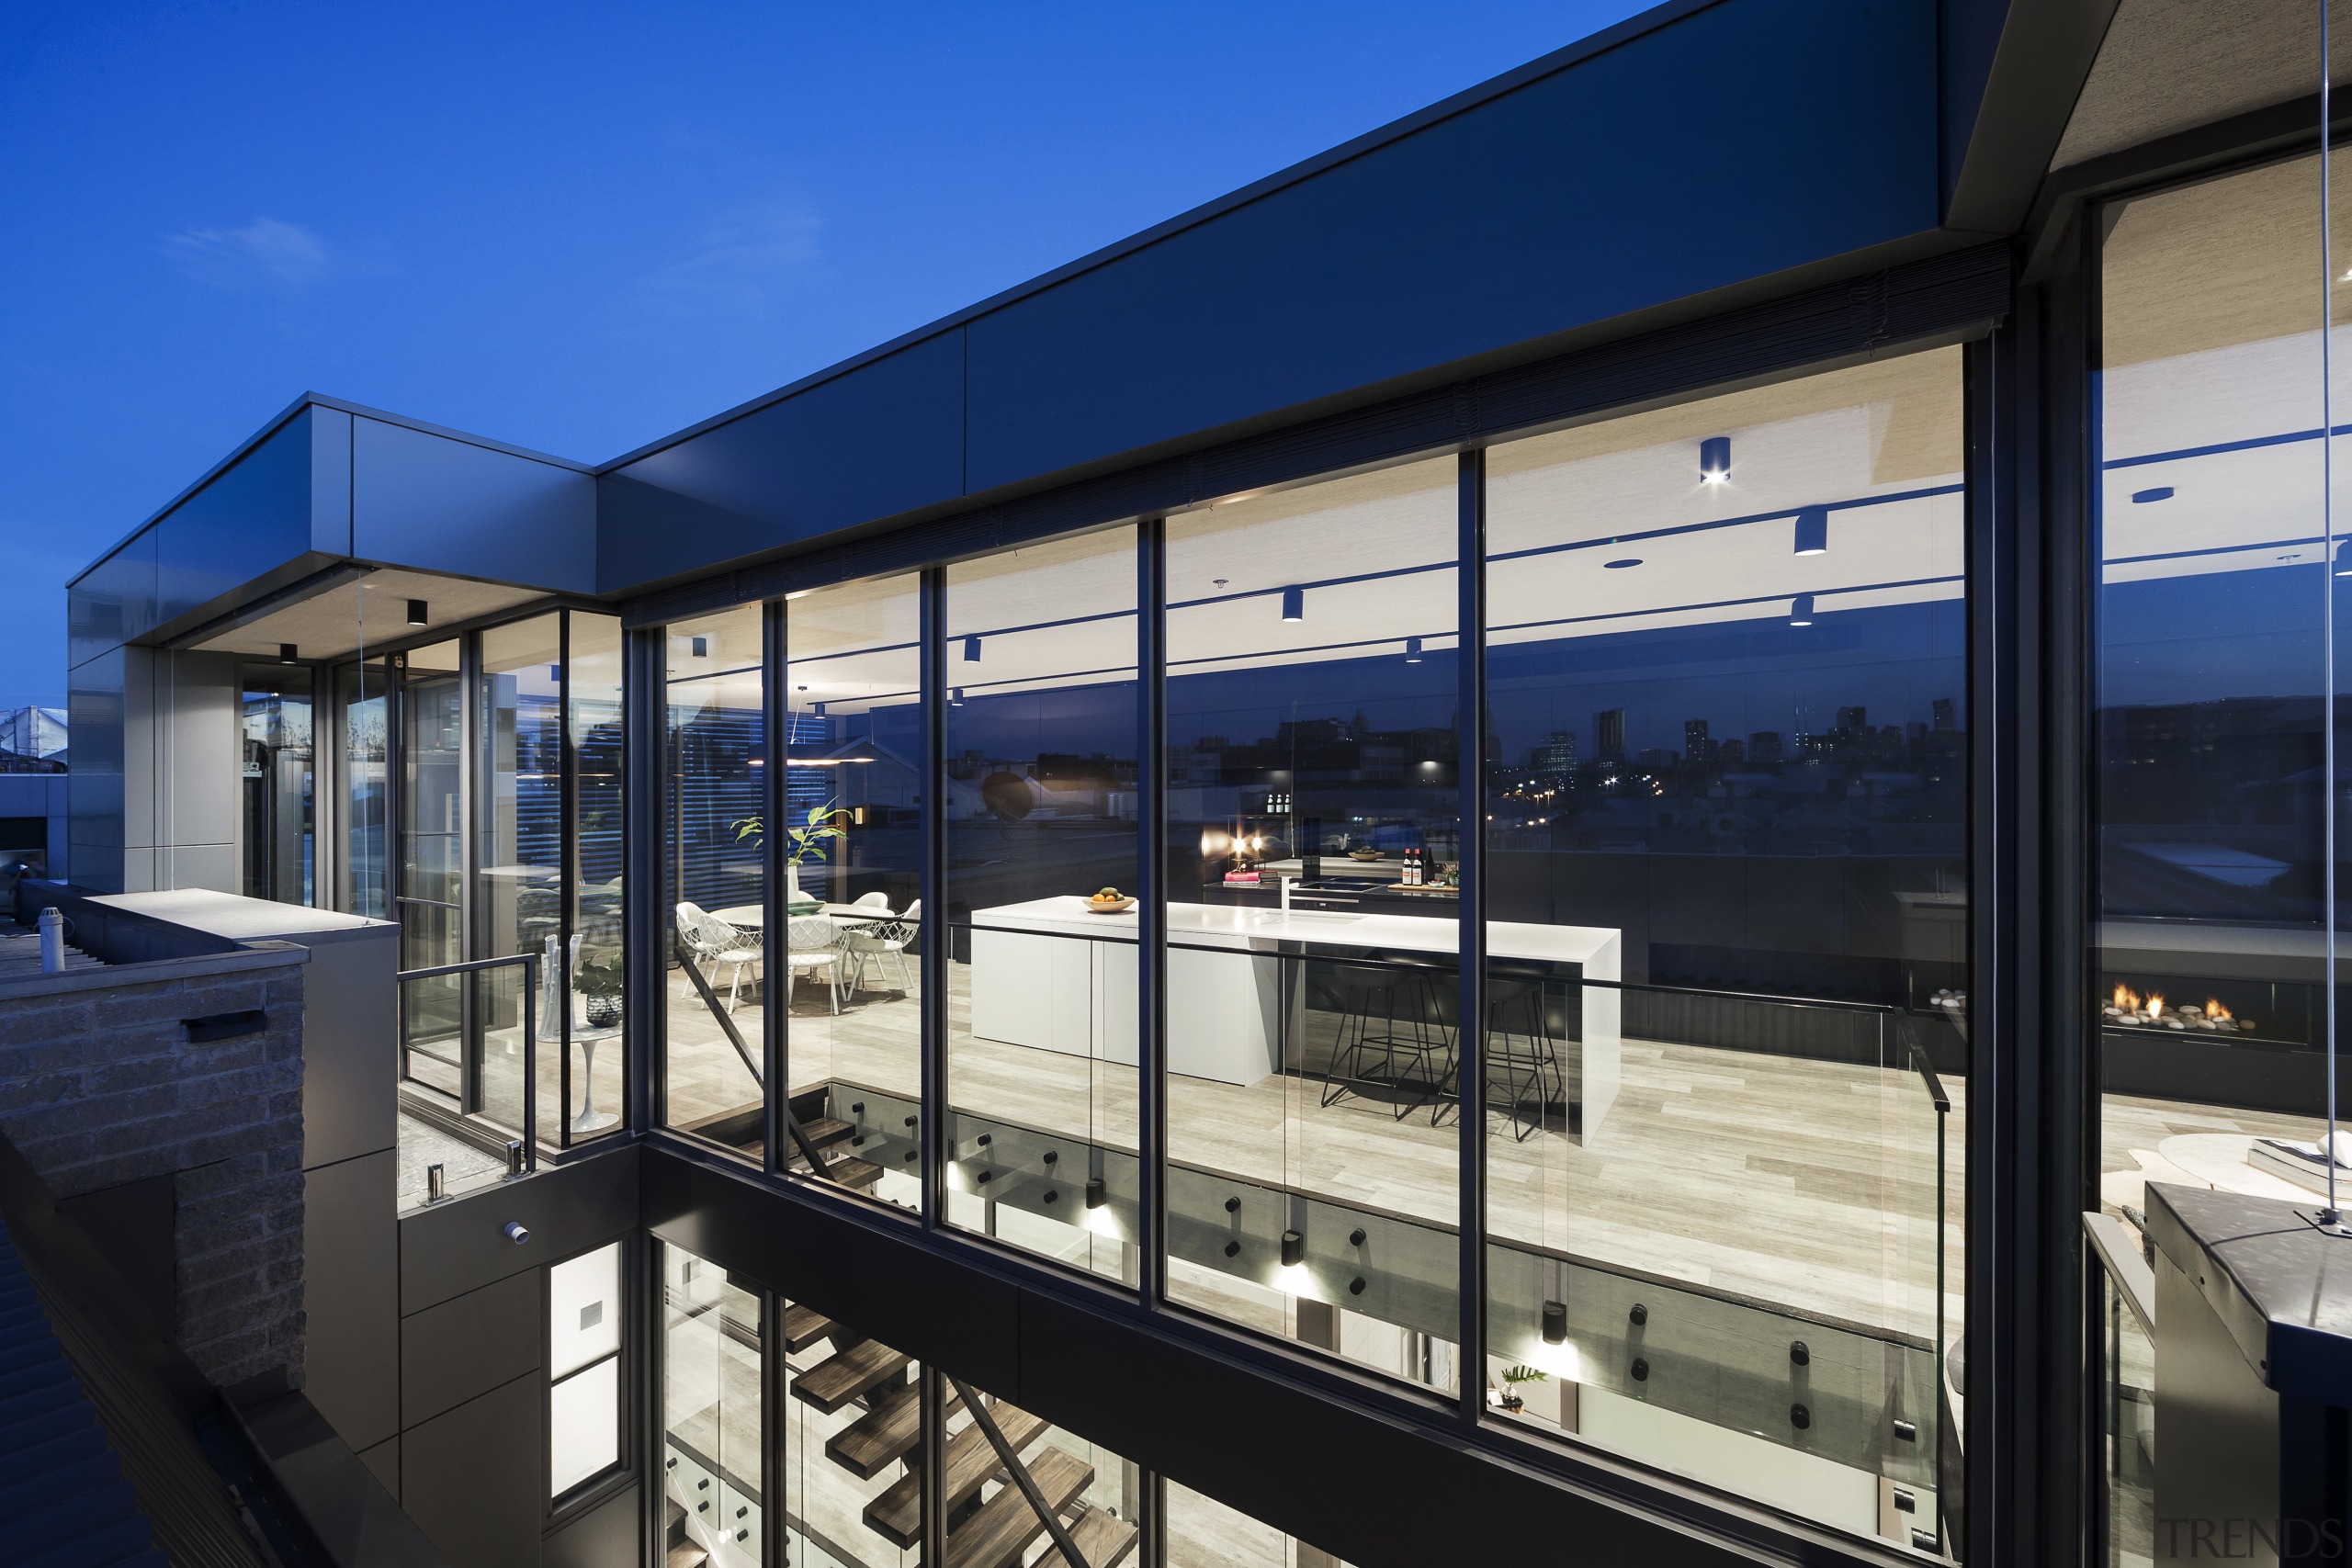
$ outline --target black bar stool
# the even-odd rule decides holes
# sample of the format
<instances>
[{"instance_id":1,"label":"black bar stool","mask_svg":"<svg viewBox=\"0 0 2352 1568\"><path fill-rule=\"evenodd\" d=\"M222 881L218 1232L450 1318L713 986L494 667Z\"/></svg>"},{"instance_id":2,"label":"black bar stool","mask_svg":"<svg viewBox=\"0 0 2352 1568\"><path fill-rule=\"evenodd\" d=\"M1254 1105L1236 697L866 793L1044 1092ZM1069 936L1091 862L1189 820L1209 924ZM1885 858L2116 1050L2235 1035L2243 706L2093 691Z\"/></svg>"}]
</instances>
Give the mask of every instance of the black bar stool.
<instances>
[{"instance_id":1,"label":"black bar stool","mask_svg":"<svg viewBox=\"0 0 2352 1568\"><path fill-rule=\"evenodd\" d=\"M1490 974L1487 982L1488 1030L1485 1044L1486 1077L1490 1084L1500 1075L1512 1122L1514 1140L1521 1143L1541 1128L1549 1106L1566 1100L1565 1074L1550 1026L1544 983L1540 979L1506 977ZM1531 1090L1534 1099L1532 1113L1526 1110Z\"/></svg>"},{"instance_id":2,"label":"black bar stool","mask_svg":"<svg viewBox=\"0 0 2352 1568\"><path fill-rule=\"evenodd\" d=\"M1393 1116L1399 1122L1413 1111L1440 1099L1453 1070L1453 1032L1436 1017L1428 975L1416 968L1400 965L1340 963L1332 964L1329 976L1342 998L1338 1045L1320 1103L1327 1108L1359 1086L1376 1086L1401 1093Z\"/></svg>"}]
</instances>

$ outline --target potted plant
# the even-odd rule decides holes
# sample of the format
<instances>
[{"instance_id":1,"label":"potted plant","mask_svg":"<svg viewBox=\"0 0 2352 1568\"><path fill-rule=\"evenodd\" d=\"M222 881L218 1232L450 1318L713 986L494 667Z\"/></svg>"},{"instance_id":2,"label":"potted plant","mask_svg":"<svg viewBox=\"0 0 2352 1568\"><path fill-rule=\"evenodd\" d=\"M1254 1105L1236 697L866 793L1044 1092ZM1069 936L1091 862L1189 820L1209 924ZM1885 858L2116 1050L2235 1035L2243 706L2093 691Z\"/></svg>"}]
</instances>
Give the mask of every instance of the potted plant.
<instances>
[{"instance_id":1,"label":"potted plant","mask_svg":"<svg viewBox=\"0 0 2352 1568\"><path fill-rule=\"evenodd\" d=\"M1520 1385L1548 1381L1548 1373L1523 1364L1517 1364L1503 1369L1500 1374L1505 1385L1500 1403L1502 1410L1516 1413L1523 1409L1524 1400L1520 1392Z\"/></svg>"},{"instance_id":2,"label":"potted plant","mask_svg":"<svg viewBox=\"0 0 2352 1568\"><path fill-rule=\"evenodd\" d=\"M585 999L585 1014L589 1025L598 1028L616 1027L621 1020L624 986L623 954L614 950L582 957L575 968L574 986Z\"/></svg>"},{"instance_id":3,"label":"potted plant","mask_svg":"<svg viewBox=\"0 0 2352 1568\"><path fill-rule=\"evenodd\" d=\"M802 897L797 872L803 863L822 857L824 840L847 838L846 829L840 824L849 814L836 807L834 799L808 808L803 825L787 829L787 902L797 901ZM756 813L733 822L736 840L758 847L764 842L763 815Z\"/></svg>"}]
</instances>

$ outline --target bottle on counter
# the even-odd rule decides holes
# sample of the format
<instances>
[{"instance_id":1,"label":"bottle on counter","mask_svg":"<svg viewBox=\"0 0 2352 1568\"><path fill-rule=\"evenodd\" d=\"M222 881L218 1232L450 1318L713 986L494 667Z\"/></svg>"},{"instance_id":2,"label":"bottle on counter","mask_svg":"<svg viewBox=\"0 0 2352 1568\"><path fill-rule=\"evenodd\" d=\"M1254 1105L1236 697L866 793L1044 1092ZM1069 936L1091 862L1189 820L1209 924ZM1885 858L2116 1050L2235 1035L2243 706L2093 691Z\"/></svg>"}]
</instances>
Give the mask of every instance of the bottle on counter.
<instances>
[{"instance_id":1,"label":"bottle on counter","mask_svg":"<svg viewBox=\"0 0 2352 1568\"><path fill-rule=\"evenodd\" d=\"M1416 849L1408 849L1404 854L1400 884L1405 886L1420 886L1422 882L1419 852Z\"/></svg>"}]
</instances>

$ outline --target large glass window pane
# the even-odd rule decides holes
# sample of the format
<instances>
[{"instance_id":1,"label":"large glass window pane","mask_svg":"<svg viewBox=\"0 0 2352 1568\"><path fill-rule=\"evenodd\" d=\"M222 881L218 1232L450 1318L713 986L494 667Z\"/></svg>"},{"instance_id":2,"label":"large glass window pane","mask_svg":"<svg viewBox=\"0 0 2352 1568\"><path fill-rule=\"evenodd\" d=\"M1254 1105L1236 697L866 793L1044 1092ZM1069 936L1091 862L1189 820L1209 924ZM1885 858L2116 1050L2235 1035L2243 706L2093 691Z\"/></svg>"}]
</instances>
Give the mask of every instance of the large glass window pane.
<instances>
[{"instance_id":1,"label":"large glass window pane","mask_svg":"<svg viewBox=\"0 0 2352 1568\"><path fill-rule=\"evenodd\" d=\"M1487 454L1488 959L1485 1019L1488 1403L1503 1418L1600 1445L1861 1534L1935 1543L1940 1352L1958 1343L1962 1283L1960 1144L1966 997L1966 698L1961 352L1951 348L1509 443Z\"/></svg>"},{"instance_id":2,"label":"large glass window pane","mask_svg":"<svg viewBox=\"0 0 2352 1568\"><path fill-rule=\"evenodd\" d=\"M249 666L243 671L241 712L241 800L242 890L246 897L305 905L313 903L316 887L314 753L312 733L312 671L306 667Z\"/></svg>"},{"instance_id":3,"label":"large glass window pane","mask_svg":"<svg viewBox=\"0 0 2352 1568\"><path fill-rule=\"evenodd\" d=\"M473 957L538 954L543 988L568 971L563 942L561 614L551 614L482 631L475 704L473 827L476 840ZM524 1007L534 1006L514 969L489 971L478 981L484 1104L502 1119L520 1124ZM539 1134L552 1139L560 1115L560 1080L565 1021L560 1010L542 1007L537 1021Z\"/></svg>"},{"instance_id":4,"label":"large glass window pane","mask_svg":"<svg viewBox=\"0 0 2352 1568\"><path fill-rule=\"evenodd\" d=\"M922 1507L921 1367L911 1358L801 1303L783 1305L786 1405L775 1414L784 1452L786 1554L791 1562L830 1568L902 1568L919 1562ZM1006 1562L999 1555L968 1558L968 1562Z\"/></svg>"},{"instance_id":5,"label":"large glass window pane","mask_svg":"<svg viewBox=\"0 0 2352 1568\"><path fill-rule=\"evenodd\" d=\"M767 947L784 1021L791 1111L838 1183L910 1209L922 1202L916 1124L921 1097L921 957L927 925L920 897L922 747L918 576L909 574L826 588L794 597L786 604L787 734L784 821L760 827L781 835L787 865L786 930ZM796 1147L788 1164L806 1170L804 1152Z\"/></svg>"},{"instance_id":6,"label":"large glass window pane","mask_svg":"<svg viewBox=\"0 0 2352 1568\"><path fill-rule=\"evenodd\" d=\"M379 919L390 919L386 885L386 866L388 722L384 660L378 660L336 670L336 699L343 716L344 851L339 870L335 907L345 912Z\"/></svg>"},{"instance_id":7,"label":"large glass window pane","mask_svg":"<svg viewBox=\"0 0 2352 1568\"><path fill-rule=\"evenodd\" d=\"M764 723L762 611L756 604L669 626L666 636L666 818L662 826L668 929L664 1084L667 1123L742 1150L757 1159L763 1134L761 1069L766 998L763 918L765 881L761 843L768 750Z\"/></svg>"},{"instance_id":8,"label":"large glass window pane","mask_svg":"<svg viewBox=\"0 0 2352 1568\"><path fill-rule=\"evenodd\" d=\"M463 750L464 713L458 644L451 640L390 657L393 709L399 729L395 867L388 916L400 925L400 963L402 972L439 967L465 961L462 923L465 775ZM406 1077L435 1092L458 1115L486 1110L478 1034L469 1032L469 1010L502 992L496 976L470 983L465 975L404 980L401 988L401 1039ZM503 1100L503 1125L519 1132L519 1096L510 1093ZM520 987L509 980L502 989L510 1001Z\"/></svg>"},{"instance_id":9,"label":"large glass window pane","mask_svg":"<svg viewBox=\"0 0 2352 1568\"><path fill-rule=\"evenodd\" d=\"M1457 462L1450 457L1215 506L1167 523L1168 1118L1170 1299L1439 1390L1456 1382L1459 1153L1453 1078L1460 842L1456 655Z\"/></svg>"},{"instance_id":10,"label":"large glass window pane","mask_svg":"<svg viewBox=\"0 0 2352 1568\"><path fill-rule=\"evenodd\" d=\"M1136 530L1123 527L1023 547L947 569L946 818L950 934L948 1221L1117 1280L1136 1278L1136 919L1131 904L1137 874Z\"/></svg>"},{"instance_id":11,"label":"large glass window pane","mask_svg":"<svg viewBox=\"0 0 2352 1568\"><path fill-rule=\"evenodd\" d=\"M663 1540L672 1562L700 1552L719 1568L760 1568L763 1558L763 1333L761 1296L731 1281L726 1270L681 1248L662 1246Z\"/></svg>"},{"instance_id":12,"label":"large glass window pane","mask_svg":"<svg viewBox=\"0 0 2352 1568\"><path fill-rule=\"evenodd\" d=\"M618 1128L623 1080L623 983L625 955L623 906L624 740L622 633L617 618L578 611L567 613L565 742L570 751L573 796L569 818L574 839L567 943L570 1008L562 1021L572 1055L568 1132L574 1139Z\"/></svg>"},{"instance_id":13,"label":"large glass window pane","mask_svg":"<svg viewBox=\"0 0 2352 1568\"><path fill-rule=\"evenodd\" d=\"M2212 1190L2311 1209L2352 1194L2352 1168L2326 1145L2332 1032L2328 939L2345 882L2343 666L2332 663L2352 601L2352 548L2340 543L2345 510L2328 506L2330 464L2322 432L2344 433L2346 267L2352 225L2338 215L2323 247L2323 171L2314 153L2132 198L2103 209L2096 355L2097 554L2093 739L2097 913L2084 1036L2101 1071L2099 1208L2126 1226L2144 1228L2149 1182ZM2177 1468L2189 1446L2154 1435L2202 1399L2214 1373L2175 1359L2190 1336L2150 1336L2124 1292L2142 1236L2092 1224L2108 1236L2099 1354L2109 1562L2158 1558L2188 1484ZM2347 454L2338 447L2332 465L2341 498ZM2352 1106L2340 1078L2335 1111Z\"/></svg>"}]
</instances>

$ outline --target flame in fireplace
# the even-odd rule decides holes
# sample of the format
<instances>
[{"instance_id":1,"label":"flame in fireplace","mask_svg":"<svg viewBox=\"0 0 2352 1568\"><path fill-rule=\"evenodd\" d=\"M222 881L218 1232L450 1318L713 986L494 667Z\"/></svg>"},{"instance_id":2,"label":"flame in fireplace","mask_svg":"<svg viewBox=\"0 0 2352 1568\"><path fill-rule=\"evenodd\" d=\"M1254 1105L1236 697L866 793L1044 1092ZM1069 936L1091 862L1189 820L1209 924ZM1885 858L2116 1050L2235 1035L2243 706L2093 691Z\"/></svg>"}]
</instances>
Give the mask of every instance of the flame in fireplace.
<instances>
[{"instance_id":1,"label":"flame in fireplace","mask_svg":"<svg viewBox=\"0 0 2352 1568\"><path fill-rule=\"evenodd\" d=\"M2216 1021L2231 1021L2233 1016L2224 1006L2215 999L2209 998L2204 1010L2204 1015L2207 1020Z\"/></svg>"},{"instance_id":2,"label":"flame in fireplace","mask_svg":"<svg viewBox=\"0 0 2352 1568\"><path fill-rule=\"evenodd\" d=\"M2162 995L2152 993L2147 1000L2146 1016L2152 1021L2160 1018L2163 1012L2164 1001Z\"/></svg>"},{"instance_id":3,"label":"flame in fireplace","mask_svg":"<svg viewBox=\"0 0 2352 1568\"><path fill-rule=\"evenodd\" d=\"M2141 998L2125 985L2119 982L2114 990L2112 1004L2119 1010L2129 1012L2137 1012L2141 1005Z\"/></svg>"}]
</instances>

